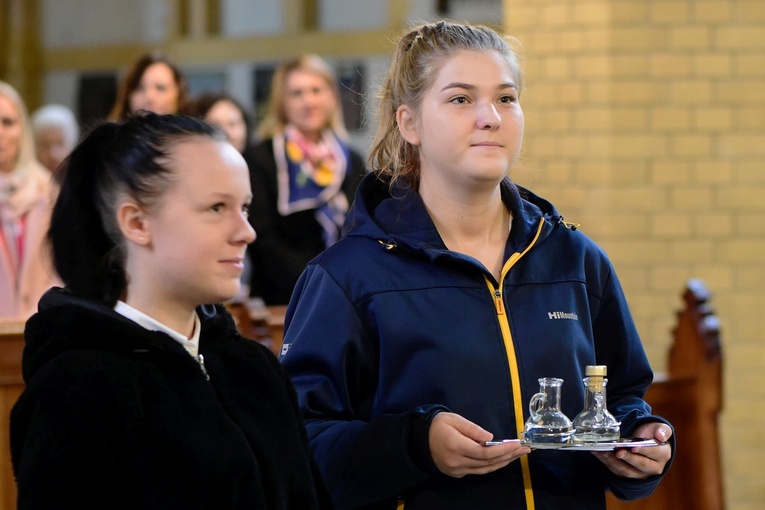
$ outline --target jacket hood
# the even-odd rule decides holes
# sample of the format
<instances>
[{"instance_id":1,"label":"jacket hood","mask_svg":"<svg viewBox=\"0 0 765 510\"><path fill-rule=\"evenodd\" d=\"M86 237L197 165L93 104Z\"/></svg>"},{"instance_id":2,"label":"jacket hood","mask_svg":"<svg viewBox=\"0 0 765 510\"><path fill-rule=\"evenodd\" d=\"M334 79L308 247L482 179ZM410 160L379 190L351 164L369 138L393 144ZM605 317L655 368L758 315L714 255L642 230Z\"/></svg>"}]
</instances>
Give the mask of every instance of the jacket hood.
<instances>
[{"instance_id":1,"label":"jacket hood","mask_svg":"<svg viewBox=\"0 0 765 510\"><path fill-rule=\"evenodd\" d=\"M407 185L397 184L391 188L388 183L378 178L374 173L370 173L361 181L354 202L347 216L343 231L345 236L362 236L375 239L388 249L393 247L423 254L441 253L447 249L443 242L418 193ZM500 183L503 201L511 212L513 217L509 242L514 251L521 251L531 242L539 227L540 220L544 219L546 225L538 241L544 240L556 223L564 224L563 219L551 203L528 190L513 183L507 178Z\"/></svg>"},{"instance_id":2,"label":"jacket hood","mask_svg":"<svg viewBox=\"0 0 765 510\"><path fill-rule=\"evenodd\" d=\"M105 304L75 296L65 289L54 287L45 293L39 303L39 311L27 321L24 334L25 342L22 365L22 375L27 382L43 367L52 360L67 352L80 349L130 353L151 350L183 350L183 347L163 332L149 331L116 312ZM215 306L204 306L197 309L202 325L202 333L210 327L225 328L235 328L228 314L224 314Z\"/></svg>"}]
</instances>

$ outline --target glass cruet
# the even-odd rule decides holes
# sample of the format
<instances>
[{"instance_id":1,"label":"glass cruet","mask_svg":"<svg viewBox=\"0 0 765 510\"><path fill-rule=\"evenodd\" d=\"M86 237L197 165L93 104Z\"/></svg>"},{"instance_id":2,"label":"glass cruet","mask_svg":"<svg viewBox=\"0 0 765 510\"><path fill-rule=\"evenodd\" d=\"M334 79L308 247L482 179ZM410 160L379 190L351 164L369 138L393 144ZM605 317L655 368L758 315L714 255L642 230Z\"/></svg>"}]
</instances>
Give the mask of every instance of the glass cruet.
<instances>
[{"instance_id":1,"label":"glass cruet","mask_svg":"<svg viewBox=\"0 0 765 510\"><path fill-rule=\"evenodd\" d=\"M606 380L607 367L603 365L588 365L585 372L586 376L583 381L585 391L584 408L574 419L573 424L575 431L573 437L574 442L592 442L615 441L620 438L620 424L607 409L606 392L607 378Z\"/></svg>"},{"instance_id":2,"label":"glass cruet","mask_svg":"<svg viewBox=\"0 0 765 510\"><path fill-rule=\"evenodd\" d=\"M564 379L554 378L538 378L540 387L539 392L533 395L529 404L530 415L525 425L524 440L531 443L569 443L573 431L572 422L561 410L560 404L561 400L561 387Z\"/></svg>"}]
</instances>

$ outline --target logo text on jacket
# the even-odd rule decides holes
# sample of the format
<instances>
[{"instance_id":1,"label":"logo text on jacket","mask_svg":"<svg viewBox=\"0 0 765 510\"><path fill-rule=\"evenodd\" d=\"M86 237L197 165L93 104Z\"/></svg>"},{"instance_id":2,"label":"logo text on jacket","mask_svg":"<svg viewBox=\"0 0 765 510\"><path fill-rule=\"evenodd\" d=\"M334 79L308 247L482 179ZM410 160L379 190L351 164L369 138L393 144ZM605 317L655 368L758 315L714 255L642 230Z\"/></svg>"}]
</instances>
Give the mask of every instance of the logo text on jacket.
<instances>
[{"instance_id":1,"label":"logo text on jacket","mask_svg":"<svg viewBox=\"0 0 765 510\"><path fill-rule=\"evenodd\" d=\"M548 312L548 318L551 320L574 320L578 321L578 315L575 313L571 313L559 311L555 311L551 312Z\"/></svg>"}]
</instances>

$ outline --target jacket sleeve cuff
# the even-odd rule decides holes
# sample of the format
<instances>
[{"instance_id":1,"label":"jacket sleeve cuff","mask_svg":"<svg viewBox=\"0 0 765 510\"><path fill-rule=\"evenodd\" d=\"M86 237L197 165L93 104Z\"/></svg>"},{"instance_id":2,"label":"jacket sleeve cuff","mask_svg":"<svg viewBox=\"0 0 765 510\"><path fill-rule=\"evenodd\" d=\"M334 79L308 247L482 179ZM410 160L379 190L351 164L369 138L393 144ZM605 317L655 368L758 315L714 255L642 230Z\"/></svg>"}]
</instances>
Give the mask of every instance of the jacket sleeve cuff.
<instances>
[{"instance_id":1,"label":"jacket sleeve cuff","mask_svg":"<svg viewBox=\"0 0 765 510\"><path fill-rule=\"evenodd\" d=\"M440 473L432 458L429 446L429 430L433 419L440 411L449 411L446 407L439 405L424 408L420 408L411 416L408 444L409 455L416 467L426 473L432 475L436 475Z\"/></svg>"}]
</instances>

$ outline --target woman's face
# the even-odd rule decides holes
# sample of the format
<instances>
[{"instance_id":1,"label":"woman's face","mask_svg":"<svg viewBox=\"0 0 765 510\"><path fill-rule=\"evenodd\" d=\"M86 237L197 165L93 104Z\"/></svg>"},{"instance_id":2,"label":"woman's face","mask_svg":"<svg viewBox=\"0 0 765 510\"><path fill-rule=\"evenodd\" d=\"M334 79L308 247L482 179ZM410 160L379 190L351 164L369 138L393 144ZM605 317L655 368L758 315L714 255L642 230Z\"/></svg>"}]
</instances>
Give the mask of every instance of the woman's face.
<instances>
[{"instance_id":1,"label":"woman's face","mask_svg":"<svg viewBox=\"0 0 765 510\"><path fill-rule=\"evenodd\" d=\"M303 135L312 140L317 141L320 137L322 132L329 124L337 104L335 95L329 83L319 74L298 69L287 74L285 81L284 110L287 121L298 129Z\"/></svg>"},{"instance_id":2,"label":"woman's face","mask_svg":"<svg viewBox=\"0 0 765 510\"><path fill-rule=\"evenodd\" d=\"M237 106L230 101L226 100L220 100L213 105L208 111L204 120L221 128L226 134L230 143L242 154L247 144L247 129L246 124L241 112Z\"/></svg>"},{"instance_id":3,"label":"woman's face","mask_svg":"<svg viewBox=\"0 0 765 510\"><path fill-rule=\"evenodd\" d=\"M241 275L243 270L246 246L255 239L255 234L248 221L248 211L251 198L249 170L242 156L227 142L198 137L179 142L170 149L169 166L173 174L172 183L160 198L159 202L146 210L149 243L134 271L142 271L140 281L151 282L149 291L152 302L160 306L172 307L180 304L193 308L201 304L223 302L232 298L239 292Z\"/></svg>"},{"instance_id":4,"label":"woman's face","mask_svg":"<svg viewBox=\"0 0 765 510\"><path fill-rule=\"evenodd\" d=\"M4 95L0 95L0 173L11 173L15 168L20 148L21 132L21 127L20 112L12 101Z\"/></svg>"},{"instance_id":5,"label":"woman's face","mask_svg":"<svg viewBox=\"0 0 765 510\"><path fill-rule=\"evenodd\" d=\"M140 110L144 110L159 114L174 114L178 112L179 89L174 77L172 69L165 63L159 62L151 65L146 68L137 87L129 96L130 113L134 113Z\"/></svg>"},{"instance_id":6,"label":"woman's face","mask_svg":"<svg viewBox=\"0 0 765 510\"><path fill-rule=\"evenodd\" d=\"M524 128L524 118L518 98L516 80L510 67L501 55L493 51L472 51L460 50L444 61L434 82L424 94L419 113L405 106L399 107L399 125L405 140L419 148L421 175L421 186L434 184L445 189L469 189L479 186L485 189L494 189L506 175L516 160L520 151Z\"/></svg>"}]
</instances>

